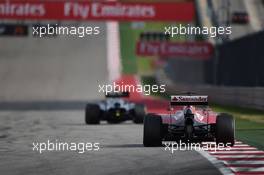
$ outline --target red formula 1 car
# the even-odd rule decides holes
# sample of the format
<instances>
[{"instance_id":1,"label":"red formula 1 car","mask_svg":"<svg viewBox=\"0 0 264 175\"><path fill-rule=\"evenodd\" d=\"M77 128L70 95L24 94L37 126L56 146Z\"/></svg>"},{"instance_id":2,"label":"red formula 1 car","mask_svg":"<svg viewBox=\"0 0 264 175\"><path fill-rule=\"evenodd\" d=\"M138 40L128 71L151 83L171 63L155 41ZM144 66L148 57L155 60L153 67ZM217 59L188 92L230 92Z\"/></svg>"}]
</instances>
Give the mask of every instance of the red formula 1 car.
<instances>
[{"instance_id":1,"label":"red formula 1 car","mask_svg":"<svg viewBox=\"0 0 264 175\"><path fill-rule=\"evenodd\" d=\"M234 12L232 15L232 23L237 24L248 24L249 22L249 16L247 12Z\"/></svg>"},{"instance_id":2,"label":"red formula 1 car","mask_svg":"<svg viewBox=\"0 0 264 175\"><path fill-rule=\"evenodd\" d=\"M182 141L191 142L214 141L218 144L220 143L228 146L234 146L234 120L232 116L228 114L224 113L219 114L211 110L208 106L208 96L186 95L182 95L180 96L171 96L170 114L149 114L145 116L144 121L144 125L143 142L144 146L161 146L163 141ZM171 110L171 106L178 106L179 109Z\"/></svg>"}]
</instances>

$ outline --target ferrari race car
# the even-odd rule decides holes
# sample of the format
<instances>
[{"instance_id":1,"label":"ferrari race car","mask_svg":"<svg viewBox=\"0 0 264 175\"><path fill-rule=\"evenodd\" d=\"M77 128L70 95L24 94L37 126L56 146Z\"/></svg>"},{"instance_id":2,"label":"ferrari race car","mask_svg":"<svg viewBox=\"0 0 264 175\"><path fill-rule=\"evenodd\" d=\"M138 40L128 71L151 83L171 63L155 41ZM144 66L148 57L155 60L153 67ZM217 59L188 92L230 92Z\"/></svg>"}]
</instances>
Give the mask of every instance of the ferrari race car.
<instances>
[{"instance_id":1,"label":"ferrari race car","mask_svg":"<svg viewBox=\"0 0 264 175\"><path fill-rule=\"evenodd\" d=\"M234 120L232 116L223 112L218 114L212 111L208 106L208 96L182 95L184 96L171 96L171 104L169 108L170 114L149 114L145 116L144 121L143 142L144 146L148 147L155 146L161 146L163 141L173 141L196 142L211 141L217 144L223 144L226 146L234 146ZM176 110L172 110L172 106L178 106Z\"/></svg>"},{"instance_id":2,"label":"ferrari race car","mask_svg":"<svg viewBox=\"0 0 264 175\"><path fill-rule=\"evenodd\" d=\"M232 23L237 24L245 24L249 23L249 16L247 12L234 12L232 15L232 20L231 18Z\"/></svg>"},{"instance_id":3,"label":"ferrari race car","mask_svg":"<svg viewBox=\"0 0 264 175\"><path fill-rule=\"evenodd\" d=\"M128 120L133 120L134 123L143 123L143 120L146 112L145 111L145 106L141 104L137 104L132 102L130 102L123 98L129 97L129 92L112 92L114 93L109 93L105 95L106 99L97 103L90 103L86 105L85 112L85 120L86 124L100 124L100 120L105 120L109 123L119 123Z\"/></svg>"}]
</instances>

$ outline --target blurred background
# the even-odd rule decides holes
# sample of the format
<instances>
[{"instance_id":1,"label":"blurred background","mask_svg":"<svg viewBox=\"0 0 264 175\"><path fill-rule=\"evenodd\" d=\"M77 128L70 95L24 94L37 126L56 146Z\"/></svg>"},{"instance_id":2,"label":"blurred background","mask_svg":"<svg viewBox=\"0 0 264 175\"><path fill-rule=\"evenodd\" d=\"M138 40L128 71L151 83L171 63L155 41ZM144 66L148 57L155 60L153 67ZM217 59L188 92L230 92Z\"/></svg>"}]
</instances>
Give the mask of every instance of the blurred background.
<instances>
[{"instance_id":1,"label":"blurred background","mask_svg":"<svg viewBox=\"0 0 264 175\"><path fill-rule=\"evenodd\" d=\"M120 22L96 22L108 19L93 19L89 22L79 20L67 19L53 17L45 20L34 17L20 17L4 14L3 2L1 6L2 10L1 31L1 87L0 96L3 101L22 100L83 100L91 97L83 95L88 91L95 90L100 83L112 81L122 74L135 74L147 78L155 78L168 84L162 76L165 76L180 87L187 88L188 84L196 91L211 94L213 102L263 109L263 98L264 75L262 70L263 62L263 54L262 50L264 18L263 1L259 0L250 1L232 1L228 0L220 1L203 0L191 1L178 0L168 2L172 4L181 2L188 12L176 18L166 19L170 14L163 15L164 20L150 19L116 19ZM203 42L211 44L214 52L209 54L209 58L198 58L194 56L169 54L165 55L158 54L146 55L137 51L137 45L142 42L153 42L160 43L164 42L175 43ZM92 36L81 38L71 36L51 35L41 38L32 35L34 26L47 26L47 24L65 26L100 26L101 32L99 36ZM164 28L170 26L178 27L181 25L185 26L214 27L232 27L232 34L213 37L205 35L175 35L171 37L166 36ZM168 86L168 90L176 88ZM96 73L99 66L101 70ZM28 1L18 1L26 3ZM96 98L92 94L91 98Z\"/></svg>"}]
</instances>

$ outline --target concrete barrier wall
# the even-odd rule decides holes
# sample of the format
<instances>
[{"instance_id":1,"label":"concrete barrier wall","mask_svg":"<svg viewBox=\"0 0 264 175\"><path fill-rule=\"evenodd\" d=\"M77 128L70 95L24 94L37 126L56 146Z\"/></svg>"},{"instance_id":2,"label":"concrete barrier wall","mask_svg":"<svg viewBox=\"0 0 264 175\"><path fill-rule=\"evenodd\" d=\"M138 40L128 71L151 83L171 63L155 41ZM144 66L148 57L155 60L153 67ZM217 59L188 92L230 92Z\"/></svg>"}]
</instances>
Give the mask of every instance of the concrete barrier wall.
<instances>
[{"instance_id":1,"label":"concrete barrier wall","mask_svg":"<svg viewBox=\"0 0 264 175\"><path fill-rule=\"evenodd\" d=\"M255 34L244 37L224 44L219 47L218 52L218 83L219 85L234 86L241 86L254 87L252 86L259 87L257 86L264 87L264 70L263 72L264 61L263 57L264 57L263 47L264 39L264 31Z\"/></svg>"},{"instance_id":2,"label":"concrete barrier wall","mask_svg":"<svg viewBox=\"0 0 264 175\"><path fill-rule=\"evenodd\" d=\"M169 74L171 79L172 79L176 82L191 83L197 84L206 83L205 80L204 72L205 66L205 61L201 60L197 60L185 58L171 58L173 59L168 59L168 63L166 69L167 73Z\"/></svg>"},{"instance_id":3,"label":"concrete barrier wall","mask_svg":"<svg viewBox=\"0 0 264 175\"><path fill-rule=\"evenodd\" d=\"M156 72L156 79L159 85L160 84L166 84L166 89L169 94L181 93L182 92L187 92L189 91L204 95L209 95L209 103L211 100L211 102L219 104L237 106L242 107L246 107L264 110L264 88L260 87L230 87L222 86L200 85L196 85L184 84L176 83L169 79L163 70L160 70Z\"/></svg>"}]
</instances>

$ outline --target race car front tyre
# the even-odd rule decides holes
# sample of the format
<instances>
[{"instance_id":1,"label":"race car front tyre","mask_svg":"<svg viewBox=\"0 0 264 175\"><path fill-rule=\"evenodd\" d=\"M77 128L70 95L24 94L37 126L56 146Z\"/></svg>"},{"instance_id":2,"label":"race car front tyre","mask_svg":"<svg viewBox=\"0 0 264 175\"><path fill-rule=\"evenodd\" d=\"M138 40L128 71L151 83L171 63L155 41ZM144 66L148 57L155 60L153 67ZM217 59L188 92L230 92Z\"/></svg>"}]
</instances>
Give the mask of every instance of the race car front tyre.
<instances>
[{"instance_id":1,"label":"race car front tyre","mask_svg":"<svg viewBox=\"0 0 264 175\"><path fill-rule=\"evenodd\" d=\"M100 116L101 112L100 107L96 104L87 104L85 110L85 120L86 124L99 124L100 122Z\"/></svg>"},{"instance_id":2,"label":"race car front tyre","mask_svg":"<svg viewBox=\"0 0 264 175\"><path fill-rule=\"evenodd\" d=\"M144 124L143 139L143 143L145 147L151 147L162 146L162 120L161 116L160 116L153 114L149 114L144 117Z\"/></svg>"},{"instance_id":3,"label":"race car front tyre","mask_svg":"<svg viewBox=\"0 0 264 175\"><path fill-rule=\"evenodd\" d=\"M233 146L235 141L235 122L233 116L230 115L225 113L222 113L218 115L216 121L216 144L220 144L220 143L225 145L226 146Z\"/></svg>"},{"instance_id":4,"label":"race car front tyre","mask_svg":"<svg viewBox=\"0 0 264 175\"><path fill-rule=\"evenodd\" d=\"M134 115L133 122L139 124L139 123L143 123L144 117L146 115L145 106L141 104L136 104L134 111Z\"/></svg>"}]
</instances>

